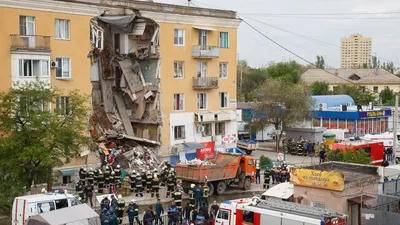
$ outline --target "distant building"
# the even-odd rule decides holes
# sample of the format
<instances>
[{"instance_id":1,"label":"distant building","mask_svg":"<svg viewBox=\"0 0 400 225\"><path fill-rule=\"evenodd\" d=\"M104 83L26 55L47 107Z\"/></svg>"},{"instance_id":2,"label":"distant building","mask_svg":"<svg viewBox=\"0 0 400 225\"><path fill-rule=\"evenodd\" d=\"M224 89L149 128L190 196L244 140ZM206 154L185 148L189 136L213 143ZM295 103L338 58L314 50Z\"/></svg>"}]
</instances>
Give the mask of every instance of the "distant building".
<instances>
[{"instance_id":1,"label":"distant building","mask_svg":"<svg viewBox=\"0 0 400 225\"><path fill-rule=\"evenodd\" d=\"M366 88L376 93L380 92L386 87L388 87L395 92L400 92L400 78L389 72L383 69L328 69L324 70L320 69L310 69L301 75L301 79L306 83L311 84L318 81L321 82L325 82L329 84L329 90L334 90L338 85L343 84L356 84Z\"/></svg>"},{"instance_id":2,"label":"distant building","mask_svg":"<svg viewBox=\"0 0 400 225\"><path fill-rule=\"evenodd\" d=\"M361 68L365 65L369 66L371 63L371 52L372 38L366 38L359 34L354 34L348 37L341 38L341 68Z\"/></svg>"}]
</instances>

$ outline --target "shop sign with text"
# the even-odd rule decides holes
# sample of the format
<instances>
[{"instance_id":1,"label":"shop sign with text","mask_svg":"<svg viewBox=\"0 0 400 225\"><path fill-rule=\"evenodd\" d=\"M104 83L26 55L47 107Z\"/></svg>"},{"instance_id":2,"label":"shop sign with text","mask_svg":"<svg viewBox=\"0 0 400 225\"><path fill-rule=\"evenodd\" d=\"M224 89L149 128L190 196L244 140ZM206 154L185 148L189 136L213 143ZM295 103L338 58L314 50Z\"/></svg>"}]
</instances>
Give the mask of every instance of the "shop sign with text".
<instances>
[{"instance_id":1,"label":"shop sign with text","mask_svg":"<svg viewBox=\"0 0 400 225\"><path fill-rule=\"evenodd\" d=\"M290 184L291 183L295 185L307 187L324 189L336 191L344 191L344 174L340 172L333 172L317 170L297 168L291 168Z\"/></svg>"}]
</instances>

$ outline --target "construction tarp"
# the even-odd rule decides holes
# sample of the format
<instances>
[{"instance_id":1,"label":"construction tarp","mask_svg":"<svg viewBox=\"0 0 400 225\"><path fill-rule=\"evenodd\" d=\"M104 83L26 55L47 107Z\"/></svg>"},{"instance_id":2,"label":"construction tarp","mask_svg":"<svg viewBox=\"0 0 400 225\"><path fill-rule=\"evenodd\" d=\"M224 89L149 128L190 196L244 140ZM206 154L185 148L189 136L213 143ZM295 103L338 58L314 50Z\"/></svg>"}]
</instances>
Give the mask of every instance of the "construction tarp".
<instances>
[{"instance_id":1,"label":"construction tarp","mask_svg":"<svg viewBox=\"0 0 400 225\"><path fill-rule=\"evenodd\" d=\"M98 214L86 204L83 204L70 207L57 210L44 213L30 217L27 225L100 225L100 218Z\"/></svg>"},{"instance_id":2,"label":"construction tarp","mask_svg":"<svg viewBox=\"0 0 400 225\"><path fill-rule=\"evenodd\" d=\"M134 15L122 16L101 16L97 17L99 20L111 25L115 26L120 29L127 33L131 33L134 27L134 23L133 22L136 17L136 15L132 14Z\"/></svg>"},{"instance_id":3,"label":"construction tarp","mask_svg":"<svg viewBox=\"0 0 400 225\"><path fill-rule=\"evenodd\" d=\"M72 168L73 169L69 168L71 169L63 168L65 169L59 169L59 170L63 177L64 176L69 176L73 175L78 172L78 169Z\"/></svg>"}]
</instances>

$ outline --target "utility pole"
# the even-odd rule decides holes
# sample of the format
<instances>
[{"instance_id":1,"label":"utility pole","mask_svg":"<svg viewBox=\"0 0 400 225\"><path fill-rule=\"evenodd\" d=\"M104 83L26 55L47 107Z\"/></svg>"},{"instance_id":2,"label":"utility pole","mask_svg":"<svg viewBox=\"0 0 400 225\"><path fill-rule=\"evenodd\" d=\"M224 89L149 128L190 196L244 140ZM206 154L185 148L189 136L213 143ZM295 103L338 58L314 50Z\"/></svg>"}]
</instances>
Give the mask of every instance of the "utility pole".
<instances>
[{"instance_id":1,"label":"utility pole","mask_svg":"<svg viewBox=\"0 0 400 225\"><path fill-rule=\"evenodd\" d=\"M396 163L396 158L397 140L397 136L398 118L398 111L399 93L396 93L395 96L395 113L394 117L393 134L393 157L392 162L394 166Z\"/></svg>"}]
</instances>

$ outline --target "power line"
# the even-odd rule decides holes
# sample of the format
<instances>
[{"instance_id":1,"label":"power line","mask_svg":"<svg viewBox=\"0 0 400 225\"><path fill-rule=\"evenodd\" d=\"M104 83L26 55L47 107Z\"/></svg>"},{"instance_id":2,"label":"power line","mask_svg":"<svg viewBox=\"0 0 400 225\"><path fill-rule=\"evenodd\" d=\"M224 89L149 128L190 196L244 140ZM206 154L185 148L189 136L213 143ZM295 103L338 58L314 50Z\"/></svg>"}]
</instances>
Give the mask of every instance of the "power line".
<instances>
[{"instance_id":1,"label":"power line","mask_svg":"<svg viewBox=\"0 0 400 225\"><path fill-rule=\"evenodd\" d=\"M239 20L240 19L251 28L272 42L280 47L293 55L315 67L316 67L316 65L299 55L288 49L272 39L263 33L245 20L241 18L238 16ZM357 84L349 80L343 78L325 69L321 69L324 71L336 77L354 85L358 85Z\"/></svg>"}]
</instances>

